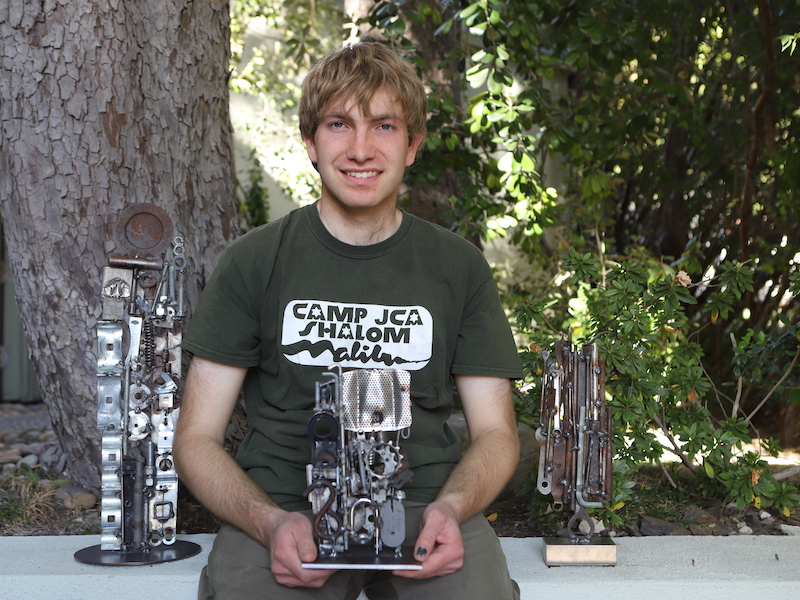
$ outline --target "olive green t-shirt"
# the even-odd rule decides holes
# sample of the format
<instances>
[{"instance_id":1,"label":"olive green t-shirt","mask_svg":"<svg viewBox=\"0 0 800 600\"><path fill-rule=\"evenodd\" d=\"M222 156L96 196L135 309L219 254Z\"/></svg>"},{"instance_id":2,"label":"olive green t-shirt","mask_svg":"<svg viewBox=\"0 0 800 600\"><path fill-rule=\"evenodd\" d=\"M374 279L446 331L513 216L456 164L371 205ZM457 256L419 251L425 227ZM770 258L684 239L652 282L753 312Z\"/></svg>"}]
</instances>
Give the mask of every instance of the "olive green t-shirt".
<instances>
[{"instance_id":1,"label":"olive green t-shirt","mask_svg":"<svg viewBox=\"0 0 800 600\"><path fill-rule=\"evenodd\" d=\"M237 462L283 509L307 510L305 467L312 454L306 427L315 405L315 384L334 363L346 370L354 368L405 369L411 373L412 423L408 439L401 440L400 449L408 457L414 478L402 488L410 500L431 503L459 458L458 442L446 422L453 408L454 374L520 378L521 372L515 345L490 269L479 249L459 236L404 212L400 229L388 239L370 246L352 246L335 239L321 223L315 204L249 232L228 247L205 288L183 340L184 350L219 363L250 368L243 387L247 413L252 429L237 452Z\"/></svg>"}]
</instances>

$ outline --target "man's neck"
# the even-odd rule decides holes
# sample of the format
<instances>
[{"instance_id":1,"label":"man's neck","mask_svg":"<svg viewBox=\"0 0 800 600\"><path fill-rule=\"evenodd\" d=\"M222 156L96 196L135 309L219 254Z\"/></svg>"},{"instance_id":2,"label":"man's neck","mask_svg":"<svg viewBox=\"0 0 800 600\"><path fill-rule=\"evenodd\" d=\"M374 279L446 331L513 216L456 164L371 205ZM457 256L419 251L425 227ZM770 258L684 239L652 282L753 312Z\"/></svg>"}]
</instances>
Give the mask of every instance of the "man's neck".
<instances>
[{"instance_id":1,"label":"man's neck","mask_svg":"<svg viewBox=\"0 0 800 600\"><path fill-rule=\"evenodd\" d=\"M330 234L342 242L355 246L364 246L376 244L392 236L399 228L402 223L402 213L393 204L379 210L375 208L363 211L355 210L348 210L344 211L321 200L317 205L318 213L323 224Z\"/></svg>"}]
</instances>

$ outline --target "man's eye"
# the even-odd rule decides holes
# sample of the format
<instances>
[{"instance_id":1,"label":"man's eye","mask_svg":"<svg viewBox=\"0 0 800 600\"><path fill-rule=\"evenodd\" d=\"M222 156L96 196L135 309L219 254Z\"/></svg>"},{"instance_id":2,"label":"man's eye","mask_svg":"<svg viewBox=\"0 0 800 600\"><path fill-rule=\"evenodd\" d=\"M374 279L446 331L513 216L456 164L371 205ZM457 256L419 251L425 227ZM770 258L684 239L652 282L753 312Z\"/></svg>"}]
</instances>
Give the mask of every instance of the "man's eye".
<instances>
[{"instance_id":1,"label":"man's eye","mask_svg":"<svg viewBox=\"0 0 800 600\"><path fill-rule=\"evenodd\" d=\"M390 130L394 129L393 125L392 125L388 123L384 123L379 126L379 129L384 130Z\"/></svg>"}]
</instances>

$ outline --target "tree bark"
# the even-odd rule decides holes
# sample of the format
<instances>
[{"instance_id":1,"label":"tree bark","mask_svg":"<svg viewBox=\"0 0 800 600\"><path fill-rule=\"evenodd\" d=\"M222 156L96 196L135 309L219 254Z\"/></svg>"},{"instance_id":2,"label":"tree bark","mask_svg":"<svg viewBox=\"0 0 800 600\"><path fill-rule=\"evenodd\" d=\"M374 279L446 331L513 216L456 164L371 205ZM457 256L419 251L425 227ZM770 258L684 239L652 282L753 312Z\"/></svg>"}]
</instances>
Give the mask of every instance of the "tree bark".
<instances>
[{"instance_id":1,"label":"tree bark","mask_svg":"<svg viewBox=\"0 0 800 600\"><path fill-rule=\"evenodd\" d=\"M174 234L184 236L188 263L187 304L192 307L221 250L239 234L233 186L228 98L229 15L227 2L206 0L8 0L0 4L0 208L25 333L55 432L68 458L68 473L77 484L99 487L100 438L96 423L96 323L100 313L100 274L109 253L122 253L114 238L114 222L123 207L149 201L166 210L174 225Z\"/></svg>"}]
</instances>

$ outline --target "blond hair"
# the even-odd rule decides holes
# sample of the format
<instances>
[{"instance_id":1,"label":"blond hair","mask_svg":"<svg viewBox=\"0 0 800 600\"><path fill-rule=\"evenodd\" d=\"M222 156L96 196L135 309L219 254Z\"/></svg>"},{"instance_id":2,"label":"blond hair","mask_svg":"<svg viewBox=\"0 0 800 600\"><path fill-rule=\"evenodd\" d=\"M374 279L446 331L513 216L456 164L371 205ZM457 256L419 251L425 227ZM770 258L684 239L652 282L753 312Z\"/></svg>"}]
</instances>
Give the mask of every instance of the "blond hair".
<instances>
[{"instance_id":1,"label":"blond hair","mask_svg":"<svg viewBox=\"0 0 800 600\"><path fill-rule=\"evenodd\" d=\"M313 140L322 114L333 103L351 98L366 116L370 116L369 106L374 94L384 89L393 94L402 107L408 130L409 144L425 133L427 113L427 100L424 87L412 66L382 44L371 42L359 42L330 53L313 66L304 80L299 108L299 124L302 138Z\"/></svg>"}]
</instances>

